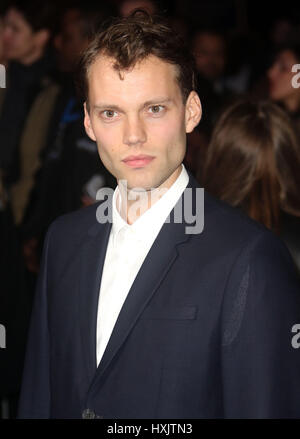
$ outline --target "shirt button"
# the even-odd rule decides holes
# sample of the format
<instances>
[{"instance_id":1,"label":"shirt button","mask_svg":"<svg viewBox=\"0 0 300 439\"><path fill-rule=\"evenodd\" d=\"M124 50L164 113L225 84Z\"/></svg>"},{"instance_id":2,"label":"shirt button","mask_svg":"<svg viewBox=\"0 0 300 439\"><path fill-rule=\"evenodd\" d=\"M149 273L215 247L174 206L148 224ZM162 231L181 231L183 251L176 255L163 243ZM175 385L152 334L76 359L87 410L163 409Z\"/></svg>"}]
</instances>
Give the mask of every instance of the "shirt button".
<instances>
[{"instance_id":1,"label":"shirt button","mask_svg":"<svg viewBox=\"0 0 300 439\"><path fill-rule=\"evenodd\" d=\"M96 417L96 415L94 411L90 409L85 409L82 413L82 419L95 419Z\"/></svg>"}]
</instances>

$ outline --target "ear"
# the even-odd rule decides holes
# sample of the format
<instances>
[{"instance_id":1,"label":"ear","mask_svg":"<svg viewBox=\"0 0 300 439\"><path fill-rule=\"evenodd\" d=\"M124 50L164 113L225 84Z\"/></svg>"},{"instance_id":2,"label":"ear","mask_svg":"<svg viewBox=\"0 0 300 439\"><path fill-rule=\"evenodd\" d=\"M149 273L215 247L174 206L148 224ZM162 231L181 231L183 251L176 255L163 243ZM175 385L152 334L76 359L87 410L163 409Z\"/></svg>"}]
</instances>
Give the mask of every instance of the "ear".
<instances>
[{"instance_id":1,"label":"ear","mask_svg":"<svg viewBox=\"0 0 300 439\"><path fill-rule=\"evenodd\" d=\"M185 107L185 119L186 133L189 133L193 131L195 127L199 124L202 114L202 108L199 96L198 95L195 91L191 91L187 99Z\"/></svg>"},{"instance_id":2,"label":"ear","mask_svg":"<svg viewBox=\"0 0 300 439\"><path fill-rule=\"evenodd\" d=\"M87 109L86 102L84 102L84 124L85 130L88 136L94 141L96 141L96 137L95 137L91 122L89 114Z\"/></svg>"}]
</instances>

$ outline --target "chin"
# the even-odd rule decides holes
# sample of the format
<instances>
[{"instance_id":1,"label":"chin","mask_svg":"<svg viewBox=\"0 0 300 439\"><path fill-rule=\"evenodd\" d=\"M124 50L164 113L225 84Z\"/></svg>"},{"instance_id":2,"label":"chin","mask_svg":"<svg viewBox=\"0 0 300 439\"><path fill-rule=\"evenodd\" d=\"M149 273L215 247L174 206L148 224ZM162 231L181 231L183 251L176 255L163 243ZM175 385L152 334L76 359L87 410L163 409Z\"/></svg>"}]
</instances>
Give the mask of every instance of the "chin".
<instances>
[{"instance_id":1,"label":"chin","mask_svg":"<svg viewBox=\"0 0 300 439\"><path fill-rule=\"evenodd\" d=\"M150 175L147 175L147 173L141 172L136 172L138 170L135 170L135 173L128 173L124 174L117 179L120 180L126 180L128 189L137 188L135 187L140 188L147 189L151 186L153 179Z\"/></svg>"}]
</instances>

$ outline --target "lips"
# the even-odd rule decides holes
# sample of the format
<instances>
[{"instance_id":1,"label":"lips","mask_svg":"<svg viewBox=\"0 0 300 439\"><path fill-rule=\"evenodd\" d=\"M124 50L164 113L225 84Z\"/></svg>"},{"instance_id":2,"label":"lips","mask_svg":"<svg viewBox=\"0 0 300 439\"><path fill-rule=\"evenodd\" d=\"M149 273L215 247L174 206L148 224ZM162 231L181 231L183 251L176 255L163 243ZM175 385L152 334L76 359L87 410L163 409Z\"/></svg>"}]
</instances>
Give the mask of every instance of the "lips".
<instances>
[{"instance_id":1,"label":"lips","mask_svg":"<svg viewBox=\"0 0 300 439\"><path fill-rule=\"evenodd\" d=\"M131 167L143 167L149 164L154 158L153 156L145 155L139 155L135 156L131 155L131 156L126 157L123 161L125 164Z\"/></svg>"}]
</instances>

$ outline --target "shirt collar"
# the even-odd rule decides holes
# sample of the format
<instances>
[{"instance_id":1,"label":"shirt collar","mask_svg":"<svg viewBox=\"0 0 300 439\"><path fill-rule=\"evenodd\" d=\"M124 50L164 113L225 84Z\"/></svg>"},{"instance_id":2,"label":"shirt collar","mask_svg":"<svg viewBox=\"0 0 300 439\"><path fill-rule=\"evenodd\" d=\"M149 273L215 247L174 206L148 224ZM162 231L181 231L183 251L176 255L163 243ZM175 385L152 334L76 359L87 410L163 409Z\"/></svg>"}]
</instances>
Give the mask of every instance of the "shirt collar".
<instances>
[{"instance_id":1,"label":"shirt collar","mask_svg":"<svg viewBox=\"0 0 300 439\"><path fill-rule=\"evenodd\" d=\"M116 200L120 198L120 193L119 186L117 186L113 194L112 207L112 219L113 223L112 228L112 232L113 244L116 245L118 234L122 228L126 233L129 232L135 235L138 240L145 242L149 240L158 232L188 184L189 176L184 165L182 164L181 173L169 189L165 192L161 198L157 201L142 215L131 225L126 222L121 216L116 205Z\"/></svg>"}]
</instances>

